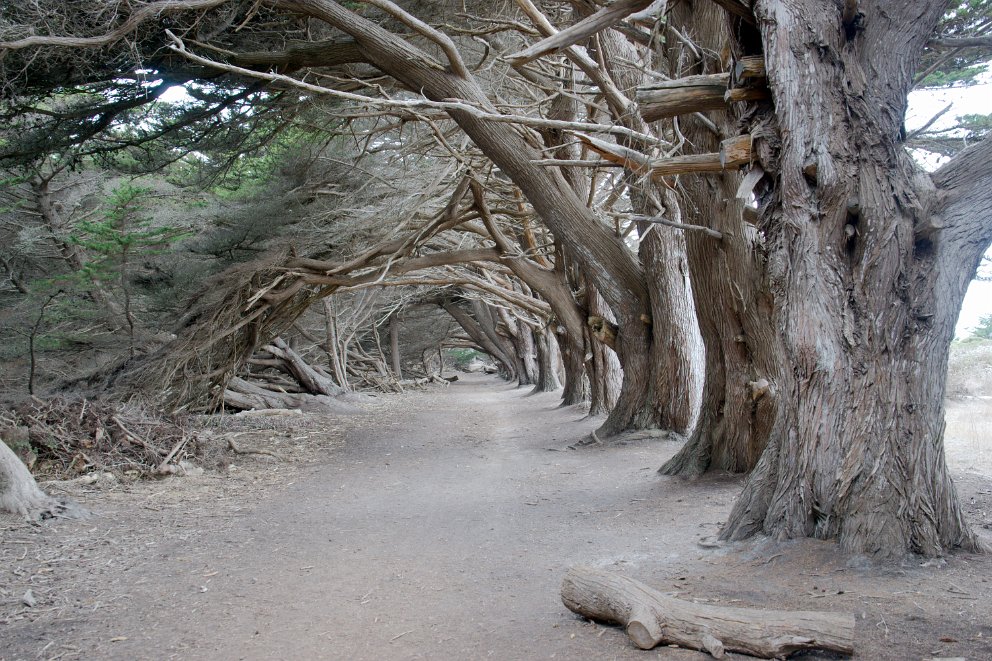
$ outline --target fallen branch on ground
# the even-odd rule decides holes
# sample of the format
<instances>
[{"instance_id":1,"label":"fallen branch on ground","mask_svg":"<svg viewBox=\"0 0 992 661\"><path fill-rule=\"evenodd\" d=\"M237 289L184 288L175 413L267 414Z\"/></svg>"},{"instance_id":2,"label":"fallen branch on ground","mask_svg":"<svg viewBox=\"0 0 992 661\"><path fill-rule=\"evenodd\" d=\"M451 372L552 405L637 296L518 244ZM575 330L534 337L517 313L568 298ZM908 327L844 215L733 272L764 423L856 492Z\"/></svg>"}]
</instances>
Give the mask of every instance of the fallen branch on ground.
<instances>
[{"instance_id":1,"label":"fallen branch on ground","mask_svg":"<svg viewBox=\"0 0 992 661\"><path fill-rule=\"evenodd\" d=\"M641 649L651 649L661 644L672 644L708 652L716 658L722 658L725 651L739 652L763 658L782 658L797 650L820 649L852 655L855 623L852 614L806 611L768 611L699 604L673 598L628 577L586 567L574 567L566 574L561 590L562 601L571 611L597 621L624 626L632 642Z\"/></svg>"},{"instance_id":2,"label":"fallen branch on ground","mask_svg":"<svg viewBox=\"0 0 992 661\"><path fill-rule=\"evenodd\" d=\"M258 449L243 448L237 445L234 440L229 438L228 441L229 448L235 453L241 455L256 454L270 456L280 461L287 461L284 457L274 452L268 450Z\"/></svg>"}]
</instances>

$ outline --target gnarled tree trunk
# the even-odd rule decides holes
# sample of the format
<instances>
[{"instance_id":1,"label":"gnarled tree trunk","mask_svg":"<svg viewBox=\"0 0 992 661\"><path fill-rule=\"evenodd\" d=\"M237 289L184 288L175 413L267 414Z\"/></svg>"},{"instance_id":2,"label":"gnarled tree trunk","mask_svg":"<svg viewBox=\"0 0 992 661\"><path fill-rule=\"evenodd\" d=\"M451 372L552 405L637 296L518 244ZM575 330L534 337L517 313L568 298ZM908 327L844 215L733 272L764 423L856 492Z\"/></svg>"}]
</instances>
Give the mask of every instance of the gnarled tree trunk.
<instances>
[{"instance_id":1,"label":"gnarled tree trunk","mask_svg":"<svg viewBox=\"0 0 992 661\"><path fill-rule=\"evenodd\" d=\"M781 537L837 538L847 551L883 556L938 555L954 547L976 550L981 544L966 525L944 460L943 437L947 353L965 289L992 237L992 144L988 141L959 156L931 178L918 170L901 143L901 124L916 62L944 7L942 2L860 3L866 20L853 32L842 27L839 7L815 0L758 0L755 4L775 111L754 117L753 134L762 136L759 151L767 177L759 191L760 221L768 249L768 289L774 301L773 319L784 354L782 371L767 395L779 398L769 443L734 507L722 535L735 540L759 532Z\"/></svg>"},{"instance_id":2,"label":"gnarled tree trunk","mask_svg":"<svg viewBox=\"0 0 992 661\"><path fill-rule=\"evenodd\" d=\"M777 381L779 352L772 322L771 301L764 289L765 258L760 233L741 217L745 201L736 198L741 176L730 172L720 175L684 177L680 180L682 221L716 230L723 236L718 239L702 232L686 232L688 259L699 326L705 346L705 379L698 423L685 445L659 471L667 475L696 476L710 469L745 473L754 467L768 441L778 399L762 389L762 384ZM670 24L692 32L698 51L692 54L676 39L672 39L668 59L672 77L719 73L727 64L704 54L724 52L730 42L725 11L715 2L697 3L678 3L669 13ZM680 116L680 128L694 152L711 153L720 151L720 137L693 115ZM718 125L724 135L732 135L738 121L727 112L711 111L706 115Z\"/></svg>"},{"instance_id":3,"label":"gnarled tree trunk","mask_svg":"<svg viewBox=\"0 0 992 661\"><path fill-rule=\"evenodd\" d=\"M637 229L640 237L639 255L648 290L650 315L640 314L640 324L624 323L617 334L615 347L623 367L624 378L618 400L598 432L601 437L609 437L628 429L661 428L684 436L692 430L697 417L702 385L702 345L693 304L687 263L685 239L681 230L640 222ZM625 97L632 98L642 78L641 71L622 63L637 60L636 53L629 42L616 30L608 29L598 35L595 42L610 78ZM662 186L630 170L631 185L629 189L632 208L636 214L651 216L662 213L675 222L680 220L674 197ZM615 122L642 133L650 131L633 106L618 107L610 103ZM632 298L619 304L610 303L618 318L633 317L638 310ZM626 147L648 152L652 146L624 137L619 142ZM594 8L584 3L575 3L588 12Z\"/></svg>"}]
</instances>

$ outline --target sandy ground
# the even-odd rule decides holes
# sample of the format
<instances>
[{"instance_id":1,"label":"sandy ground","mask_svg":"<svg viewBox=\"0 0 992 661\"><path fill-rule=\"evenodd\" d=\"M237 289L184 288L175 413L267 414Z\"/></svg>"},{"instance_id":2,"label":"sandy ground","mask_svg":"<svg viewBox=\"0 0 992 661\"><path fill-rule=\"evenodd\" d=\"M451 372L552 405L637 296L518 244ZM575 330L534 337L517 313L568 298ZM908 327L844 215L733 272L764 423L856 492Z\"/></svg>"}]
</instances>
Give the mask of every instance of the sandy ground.
<instances>
[{"instance_id":1,"label":"sandy ground","mask_svg":"<svg viewBox=\"0 0 992 661\"><path fill-rule=\"evenodd\" d=\"M874 568L841 556L832 544L808 541L776 544L765 539L716 549L709 545L740 487L740 476L714 476L691 482L658 476L655 469L678 448L671 440L641 439L618 446L565 450L597 424L575 409L559 409L556 394L533 396L488 377L466 376L446 389L378 398L368 414L344 418L310 418L239 438L239 444L274 450L288 461L257 455L233 457L201 475L130 484L59 486L95 513L91 519L32 526L4 519L0 526L0 659L704 659L700 652L665 647L647 652L634 649L621 630L588 622L564 609L557 594L565 569L578 563L622 572L681 598L734 606L841 611L856 614L858 659L992 658L992 557L959 554L933 561ZM970 522L992 544L992 479L985 463L964 459L952 464ZM811 653L806 659L835 658Z\"/></svg>"}]
</instances>

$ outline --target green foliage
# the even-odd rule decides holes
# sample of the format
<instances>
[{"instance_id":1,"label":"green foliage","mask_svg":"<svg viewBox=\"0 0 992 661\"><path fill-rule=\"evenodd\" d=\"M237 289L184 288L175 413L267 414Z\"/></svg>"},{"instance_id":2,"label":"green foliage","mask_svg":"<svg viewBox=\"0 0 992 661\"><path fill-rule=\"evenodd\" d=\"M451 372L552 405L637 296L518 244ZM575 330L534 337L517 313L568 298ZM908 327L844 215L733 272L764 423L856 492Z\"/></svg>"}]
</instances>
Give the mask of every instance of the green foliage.
<instances>
[{"instance_id":1,"label":"green foliage","mask_svg":"<svg viewBox=\"0 0 992 661\"><path fill-rule=\"evenodd\" d=\"M486 355L474 349L464 348L453 348L448 350L448 354L453 360L455 368L463 370L474 361L484 359Z\"/></svg>"},{"instance_id":2,"label":"green foliage","mask_svg":"<svg viewBox=\"0 0 992 661\"><path fill-rule=\"evenodd\" d=\"M127 263L136 256L148 256L163 253L172 243L190 234L178 228L167 226L151 227L152 217L144 215L147 205L147 199L151 189L125 183L113 190L107 201L107 208L102 219L94 221L79 221L76 232L69 238L72 242L95 254L96 258L87 262L77 275L83 281L106 281L119 278Z\"/></svg>"},{"instance_id":3,"label":"green foliage","mask_svg":"<svg viewBox=\"0 0 992 661\"><path fill-rule=\"evenodd\" d=\"M973 337L989 340L992 340L992 314L980 317L979 324L972 332Z\"/></svg>"},{"instance_id":4,"label":"green foliage","mask_svg":"<svg viewBox=\"0 0 992 661\"><path fill-rule=\"evenodd\" d=\"M930 88L974 84L978 75L986 71L989 54L985 48L965 48L952 50L940 49L932 49L927 51L918 70L924 74L923 78L917 81L917 86ZM954 38L987 35L992 27L992 0L954 0L948 4L946 14L937 29L937 38Z\"/></svg>"}]
</instances>

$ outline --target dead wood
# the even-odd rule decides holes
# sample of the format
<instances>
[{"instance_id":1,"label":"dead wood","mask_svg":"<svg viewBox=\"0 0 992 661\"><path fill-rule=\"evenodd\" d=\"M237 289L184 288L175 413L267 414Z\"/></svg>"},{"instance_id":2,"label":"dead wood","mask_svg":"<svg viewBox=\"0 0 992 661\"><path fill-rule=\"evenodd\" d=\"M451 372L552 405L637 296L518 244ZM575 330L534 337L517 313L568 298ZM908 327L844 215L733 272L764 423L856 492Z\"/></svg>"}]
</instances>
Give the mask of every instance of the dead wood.
<instances>
[{"instance_id":1,"label":"dead wood","mask_svg":"<svg viewBox=\"0 0 992 661\"><path fill-rule=\"evenodd\" d=\"M269 389L240 377L232 377L223 393L223 402L226 407L243 410L258 409L297 409L304 411L323 413L352 414L360 412L360 410L331 396L320 394L277 392Z\"/></svg>"},{"instance_id":2,"label":"dead wood","mask_svg":"<svg viewBox=\"0 0 992 661\"><path fill-rule=\"evenodd\" d=\"M260 449L244 448L236 444L234 440L228 437L228 446L235 454L244 455L255 454L269 456L281 461L285 461L284 457L274 452L268 450Z\"/></svg>"},{"instance_id":3,"label":"dead wood","mask_svg":"<svg viewBox=\"0 0 992 661\"><path fill-rule=\"evenodd\" d=\"M766 611L692 603L667 596L631 578L586 567L576 567L567 572L560 594L565 606L576 613L597 621L624 626L632 642L641 649L650 649L662 644L672 644L708 652L717 658L722 658L725 650L744 653L763 658L780 658L798 650L819 649L849 654L854 650L854 617L850 614L807 611Z\"/></svg>"}]
</instances>

